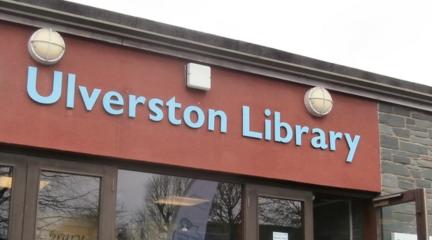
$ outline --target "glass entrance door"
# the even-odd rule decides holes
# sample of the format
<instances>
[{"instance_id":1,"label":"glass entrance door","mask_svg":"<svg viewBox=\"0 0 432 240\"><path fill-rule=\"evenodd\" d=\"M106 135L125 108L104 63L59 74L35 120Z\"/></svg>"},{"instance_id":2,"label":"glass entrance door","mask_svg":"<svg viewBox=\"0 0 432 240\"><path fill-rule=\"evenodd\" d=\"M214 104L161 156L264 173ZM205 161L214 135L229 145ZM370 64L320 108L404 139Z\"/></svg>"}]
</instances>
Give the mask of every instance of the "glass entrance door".
<instances>
[{"instance_id":1,"label":"glass entrance door","mask_svg":"<svg viewBox=\"0 0 432 240\"><path fill-rule=\"evenodd\" d=\"M378 197L373 200L373 204L376 210L376 214L378 226L377 231L377 240L427 240L432 239L428 235L427 210L426 205L426 195L424 189L417 189L409 191Z\"/></svg>"},{"instance_id":2,"label":"glass entrance door","mask_svg":"<svg viewBox=\"0 0 432 240\"><path fill-rule=\"evenodd\" d=\"M245 209L246 224L245 239L252 240L313 240L312 201L312 193L299 191L289 190L280 188L249 185L246 188L246 204Z\"/></svg>"}]
</instances>

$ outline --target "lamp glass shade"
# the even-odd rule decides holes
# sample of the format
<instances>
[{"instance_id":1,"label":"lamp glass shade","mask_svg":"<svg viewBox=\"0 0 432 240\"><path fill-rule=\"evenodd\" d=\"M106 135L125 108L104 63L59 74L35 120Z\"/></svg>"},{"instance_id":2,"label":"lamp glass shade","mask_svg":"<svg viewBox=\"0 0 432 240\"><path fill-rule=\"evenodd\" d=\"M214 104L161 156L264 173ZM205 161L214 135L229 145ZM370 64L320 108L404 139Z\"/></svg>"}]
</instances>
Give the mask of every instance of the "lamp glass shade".
<instances>
[{"instance_id":1,"label":"lamp glass shade","mask_svg":"<svg viewBox=\"0 0 432 240\"><path fill-rule=\"evenodd\" d=\"M36 31L30 38L28 45L28 49L30 53L34 60L43 64L49 65L57 63L63 56L65 51L65 43L63 38L59 33L48 28L43 28Z\"/></svg>"},{"instance_id":2,"label":"lamp glass shade","mask_svg":"<svg viewBox=\"0 0 432 240\"><path fill-rule=\"evenodd\" d=\"M332 98L330 94L325 88L321 87L315 87L308 90L305 95L304 100L306 108L313 116L320 117L327 115L332 110L333 106L333 102Z\"/></svg>"}]
</instances>

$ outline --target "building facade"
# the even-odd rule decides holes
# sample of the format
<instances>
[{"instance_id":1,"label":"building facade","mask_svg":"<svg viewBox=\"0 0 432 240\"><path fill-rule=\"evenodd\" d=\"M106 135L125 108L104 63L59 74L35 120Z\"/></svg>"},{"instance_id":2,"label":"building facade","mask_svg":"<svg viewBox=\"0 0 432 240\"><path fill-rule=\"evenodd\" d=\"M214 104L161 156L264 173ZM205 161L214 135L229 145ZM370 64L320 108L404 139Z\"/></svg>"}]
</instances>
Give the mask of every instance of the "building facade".
<instances>
[{"instance_id":1,"label":"building facade","mask_svg":"<svg viewBox=\"0 0 432 240\"><path fill-rule=\"evenodd\" d=\"M207 240L340 240L383 239L394 240L429 239L432 198L432 88L251 44L67 2L26 0L22 1L0 1L0 92L3 102L0 106L0 239L25 239L88 240L92 239Z\"/></svg>"}]
</instances>

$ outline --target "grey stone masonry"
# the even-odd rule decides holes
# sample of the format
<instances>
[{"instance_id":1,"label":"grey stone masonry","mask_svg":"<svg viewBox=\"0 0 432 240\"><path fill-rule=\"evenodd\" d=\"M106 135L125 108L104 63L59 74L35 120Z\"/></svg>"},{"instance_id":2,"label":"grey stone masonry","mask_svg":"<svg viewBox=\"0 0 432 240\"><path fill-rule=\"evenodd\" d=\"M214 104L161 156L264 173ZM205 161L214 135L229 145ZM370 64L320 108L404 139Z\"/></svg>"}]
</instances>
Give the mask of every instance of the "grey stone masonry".
<instances>
[{"instance_id":1,"label":"grey stone masonry","mask_svg":"<svg viewBox=\"0 0 432 240\"><path fill-rule=\"evenodd\" d=\"M381 160L382 182L382 194L387 194L399 192L416 188L425 188L428 194L429 228L429 232L432 233L432 149L432 113L422 112L399 106L385 103L379 103L379 120L380 138Z\"/></svg>"}]
</instances>

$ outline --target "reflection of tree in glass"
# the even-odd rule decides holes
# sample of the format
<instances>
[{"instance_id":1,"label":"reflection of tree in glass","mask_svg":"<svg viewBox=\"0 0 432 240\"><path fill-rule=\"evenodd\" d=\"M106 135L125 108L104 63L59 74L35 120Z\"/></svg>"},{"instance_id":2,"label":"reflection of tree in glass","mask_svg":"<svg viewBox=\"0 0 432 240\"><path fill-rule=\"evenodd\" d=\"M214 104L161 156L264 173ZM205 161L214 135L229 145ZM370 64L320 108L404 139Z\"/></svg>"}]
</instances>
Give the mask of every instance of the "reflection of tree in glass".
<instances>
[{"instance_id":1,"label":"reflection of tree in glass","mask_svg":"<svg viewBox=\"0 0 432 240\"><path fill-rule=\"evenodd\" d=\"M3 186L5 187L0 187L0 240L5 240L9 238L7 238L8 230L9 216L10 196L11 198L10 192L11 194L11 188L9 187ZM0 167L0 176L3 177L11 177L12 175L12 168L6 167Z\"/></svg>"},{"instance_id":2,"label":"reflection of tree in glass","mask_svg":"<svg viewBox=\"0 0 432 240\"><path fill-rule=\"evenodd\" d=\"M40 177L40 189L38 197L38 207L37 222L38 238L47 231L56 230L61 226L71 221L81 221L85 226L85 221L97 221L98 217L99 193L99 178L60 173L48 172L43 171ZM91 228L93 226L87 226Z\"/></svg>"},{"instance_id":3,"label":"reflection of tree in glass","mask_svg":"<svg viewBox=\"0 0 432 240\"><path fill-rule=\"evenodd\" d=\"M241 186L236 184L224 183L219 183L217 189L217 193L213 200L209 218L209 223L216 223L225 225L229 228L227 230L229 233L229 239L234 240L236 235L236 230L241 222Z\"/></svg>"},{"instance_id":4,"label":"reflection of tree in glass","mask_svg":"<svg viewBox=\"0 0 432 240\"><path fill-rule=\"evenodd\" d=\"M180 206L172 204L164 204L160 200L172 199L174 197L188 197L190 188L194 182L201 180L162 175L156 175L143 173L142 176L145 181L144 187L145 197L142 207L138 210L134 210L135 216L128 212L127 202L118 203L117 208L117 240L171 240L170 234L176 230L175 222ZM232 228L241 224L241 186L233 184L219 183L214 199L209 202L212 204L210 213L208 217L208 223L213 226L212 230L207 224L207 231L218 231L212 234L207 232L206 239L235 239ZM133 191L133 189L122 189L122 191ZM182 206L184 211L190 207ZM222 235L226 237L221 238ZM214 236L209 238L207 236Z\"/></svg>"},{"instance_id":5,"label":"reflection of tree in glass","mask_svg":"<svg viewBox=\"0 0 432 240\"><path fill-rule=\"evenodd\" d=\"M302 227L302 206L301 202L283 199L270 198L266 198L260 197L258 203L258 209L259 223L265 225L270 225L290 227L298 228Z\"/></svg>"},{"instance_id":6,"label":"reflection of tree in glass","mask_svg":"<svg viewBox=\"0 0 432 240\"><path fill-rule=\"evenodd\" d=\"M217 193L214 198L212 204L209 220L213 222L221 223L234 224L238 224L241 220L241 216L240 212L241 208L241 188L239 185L226 183L219 183L217 189Z\"/></svg>"},{"instance_id":7,"label":"reflection of tree in glass","mask_svg":"<svg viewBox=\"0 0 432 240\"><path fill-rule=\"evenodd\" d=\"M120 203L118 198L117 196L116 216L117 220L116 221L116 232L117 240L124 240L131 239L131 238L127 236L129 235L128 230L128 225L131 224L137 224L137 226L140 226L144 224L142 223L137 220L128 218L128 212L125 203ZM145 239L142 237L138 238L141 239Z\"/></svg>"},{"instance_id":8,"label":"reflection of tree in glass","mask_svg":"<svg viewBox=\"0 0 432 240\"><path fill-rule=\"evenodd\" d=\"M192 181L191 179L171 176L153 175L145 185L146 197L144 203L143 210L139 211L135 220L135 224L143 226L144 228L139 234L141 238L139 239L158 240L164 240L168 239L168 232L170 227L172 227L172 222L178 209L178 206L168 204L158 203L158 201L168 199L177 196L184 196L188 187Z\"/></svg>"}]
</instances>

